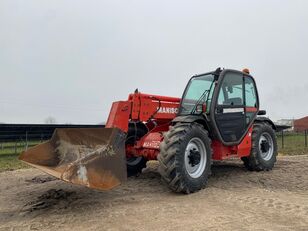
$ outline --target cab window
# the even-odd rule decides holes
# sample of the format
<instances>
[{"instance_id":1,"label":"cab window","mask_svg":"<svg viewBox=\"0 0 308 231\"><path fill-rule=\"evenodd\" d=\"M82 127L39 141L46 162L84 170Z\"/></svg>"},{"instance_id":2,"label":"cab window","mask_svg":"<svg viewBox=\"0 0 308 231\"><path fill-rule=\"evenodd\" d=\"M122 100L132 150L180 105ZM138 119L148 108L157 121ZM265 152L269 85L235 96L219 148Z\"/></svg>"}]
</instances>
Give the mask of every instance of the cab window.
<instances>
[{"instance_id":1,"label":"cab window","mask_svg":"<svg viewBox=\"0 0 308 231\"><path fill-rule=\"evenodd\" d=\"M245 82L245 96L246 104L244 104L248 107L257 107L257 101L255 85L253 81L250 77L246 77L244 78Z\"/></svg>"},{"instance_id":2,"label":"cab window","mask_svg":"<svg viewBox=\"0 0 308 231\"><path fill-rule=\"evenodd\" d=\"M239 75L235 73L227 73L222 83L218 98L218 105L242 106L243 106L244 102L243 97L243 79L242 75Z\"/></svg>"}]
</instances>

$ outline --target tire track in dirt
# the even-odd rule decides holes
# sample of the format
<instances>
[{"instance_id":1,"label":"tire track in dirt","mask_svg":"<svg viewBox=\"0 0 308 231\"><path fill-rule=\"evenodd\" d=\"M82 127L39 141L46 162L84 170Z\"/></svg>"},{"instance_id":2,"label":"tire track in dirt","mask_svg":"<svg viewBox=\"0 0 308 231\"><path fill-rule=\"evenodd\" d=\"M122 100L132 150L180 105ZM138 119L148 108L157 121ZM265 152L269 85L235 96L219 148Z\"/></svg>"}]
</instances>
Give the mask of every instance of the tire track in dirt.
<instances>
[{"instance_id":1,"label":"tire track in dirt","mask_svg":"<svg viewBox=\"0 0 308 231\"><path fill-rule=\"evenodd\" d=\"M59 180L51 179L34 169L20 170L13 172L0 173L0 230L95 230L99 229L112 230L236 230L308 230L308 156L299 156L297 157L279 157L277 164L273 171L265 172L250 172L245 169L240 161L226 161L219 163L215 163L207 188L196 193L188 195L177 194L173 193L163 184L157 171L157 162L150 162L148 167L140 176L129 178L127 182L120 187L110 191L101 192L65 183Z\"/></svg>"}]
</instances>

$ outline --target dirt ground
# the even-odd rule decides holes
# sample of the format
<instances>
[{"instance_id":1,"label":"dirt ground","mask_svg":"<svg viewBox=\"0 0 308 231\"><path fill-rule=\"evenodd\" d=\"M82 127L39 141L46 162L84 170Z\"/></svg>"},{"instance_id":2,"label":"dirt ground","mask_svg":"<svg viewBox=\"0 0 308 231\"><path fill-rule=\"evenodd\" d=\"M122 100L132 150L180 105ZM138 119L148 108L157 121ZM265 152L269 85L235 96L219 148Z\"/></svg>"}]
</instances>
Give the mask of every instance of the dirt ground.
<instances>
[{"instance_id":1,"label":"dirt ground","mask_svg":"<svg viewBox=\"0 0 308 231\"><path fill-rule=\"evenodd\" d=\"M161 181L156 171L157 163L152 161L143 174L137 177L129 178L127 183L113 190L103 192L91 190L87 188L68 184L48 176L35 169L27 169L0 173L0 230L159 230L281 230L308 230L308 156L280 157L273 171L265 172L247 172L240 161L231 161L219 163L213 166L213 173L208 183L207 188L194 194L186 195L172 193Z\"/></svg>"}]
</instances>

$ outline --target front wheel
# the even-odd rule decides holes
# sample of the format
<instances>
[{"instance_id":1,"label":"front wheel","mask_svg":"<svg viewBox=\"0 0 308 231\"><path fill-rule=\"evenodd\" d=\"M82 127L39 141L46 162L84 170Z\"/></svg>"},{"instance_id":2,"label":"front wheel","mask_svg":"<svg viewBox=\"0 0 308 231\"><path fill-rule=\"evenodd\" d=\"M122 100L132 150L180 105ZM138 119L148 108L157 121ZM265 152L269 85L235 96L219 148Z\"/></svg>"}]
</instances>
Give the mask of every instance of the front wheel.
<instances>
[{"instance_id":1,"label":"front wheel","mask_svg":"<svg viewBox=\"0 0 308 231\"><path fill-rule=\"evenodd\" d=\"M263 170L271 170L276 162L277 150L277 143L275 133L271 126L266 123L256 123L253 128L252 137L252 147L251 151L250 156L241 158L243 161L246 168L250 170L260 171Z\"/></svg>"},{"instance_id":2,"label":"front wheel","mask_svg":"<svg viewBox=\"0 0 308 231\"><path fill-rule=\"evenodd\" d=\"M209 139L207 131L199 124L195 123L179 123L174 126L164 135L164 139L160 147L160 154L158 155L159 165L159 171L163 179L173 191L177 192L190 193L197 191L205 187L211 168L211 158L212 154L211 145L211 140Z\"/></svg>"}]
</instances>

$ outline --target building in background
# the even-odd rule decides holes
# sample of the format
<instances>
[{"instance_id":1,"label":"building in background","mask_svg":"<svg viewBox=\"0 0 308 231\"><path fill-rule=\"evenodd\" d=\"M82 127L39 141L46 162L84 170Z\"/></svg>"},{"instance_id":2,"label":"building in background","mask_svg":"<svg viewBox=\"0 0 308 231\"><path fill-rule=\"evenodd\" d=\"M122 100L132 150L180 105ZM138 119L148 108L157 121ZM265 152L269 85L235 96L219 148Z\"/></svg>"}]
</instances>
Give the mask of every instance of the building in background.
<instances>
[{"instance_id":1,"label":"building in background","mask_svg":"<svg viewBox=\"0 0 308 231\"><path fill-rule=\"evenodd\" d=\"M308 116L304 117L300 119L294 120L294 131L298 132L302 132L306 130L308 130Z\"/></svg>"},{"instance_id":2,"label":"building in background","mask_svg":"<svg viewBox=\"0 0 308 231\"><path fill-rule=\"evenodd\" d=\"M278 120L274 123L277 125L286 126L291 127L283 130L285 131L293 131L294 129L294 119L282 119Z\"/></svg>"}]
</instances>

